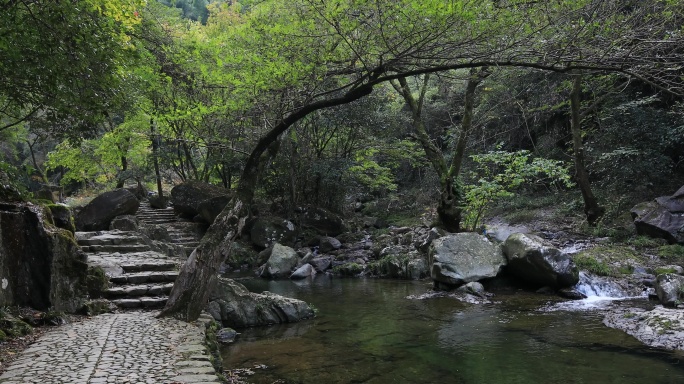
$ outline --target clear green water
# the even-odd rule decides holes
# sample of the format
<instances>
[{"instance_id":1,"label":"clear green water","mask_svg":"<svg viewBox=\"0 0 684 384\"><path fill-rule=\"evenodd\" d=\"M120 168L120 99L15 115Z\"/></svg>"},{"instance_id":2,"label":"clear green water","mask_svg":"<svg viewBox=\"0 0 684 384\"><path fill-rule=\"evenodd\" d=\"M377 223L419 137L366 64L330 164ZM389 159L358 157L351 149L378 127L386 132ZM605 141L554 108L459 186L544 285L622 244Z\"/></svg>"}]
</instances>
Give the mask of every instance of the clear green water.
<instances>
[{"instance_id":1,"label":"clear green water","mask_svg":"<svg viewBox=\"0 0 684 384\"><path fill-rule=\"evenodd\" d=\"M222 350L225 368L249 368L263 363L269 368L256 370L247 380L253 383L587 383L684 383L684 355L647 348L630 336L602 325L600 315L590 312L540 311L547 297L520 292L498 293L493 304L471 306L449 297L410 301L407 296L429 292L427 283L376 279L343 279L320 276L312 281L297 282L254 279L241 282L257 293L265 290L304 300L314 305L318 311L317 318L295 324L242 330L237 342Z\"/></svg>"}]
</instances>

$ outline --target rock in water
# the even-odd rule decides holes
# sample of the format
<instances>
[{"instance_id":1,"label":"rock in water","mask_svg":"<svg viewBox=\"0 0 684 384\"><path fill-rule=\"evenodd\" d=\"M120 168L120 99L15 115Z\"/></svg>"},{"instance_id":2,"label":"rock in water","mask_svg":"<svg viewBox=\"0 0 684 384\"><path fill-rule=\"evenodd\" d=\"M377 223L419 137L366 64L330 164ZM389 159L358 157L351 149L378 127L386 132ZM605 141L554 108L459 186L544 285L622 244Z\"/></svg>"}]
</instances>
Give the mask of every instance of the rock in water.
<instances>
[{"instance_id":1,"label":"rock in water","mask_svg":"<svg viewBox=\"0 0 684 384\"><path fill-rule=\"evenodd\" d=\"M292 273L290 277L290 279L295 279L299 280L314 276L316 275L316 271L314 267L309 264L305 264L299 268Z\"/></svg>"},{"instance_id":2,"label":"rock in water","mask_svg":"<svg viewBox=\"0 0 684 384\"><path fill-rule=\"evenodd\" d=\"M268 292L261 294L249 292L246 287L230 279L218 278L210 294L207 310L212 316L224 326L228 327L239 328L294 322L313 317L314 313L308 304L300 300L285 297Z\"/></svg>"},{"instance_id":3,"label":"rock in water","mask_svg":"<svg viewBox=\"0 0 684 384\"><path fill-rule=\"evenodd\" d=\"M508 269L512 275L520 279L525 283L539 287L544 286L549 286L556 289L574 286L579 282L579 271L571 258L556 248L546 245L540 237L533 235L518 233L514 233L507 238L502 247L504 253L508 260Z\"/></svg>"},{"instance_id":4,"label":"rock in water","mask_svg":"<svg viewBox=\"0 0 684 384\"><path fill-rule=\"evenodd\" d=\"M123 215L131 215L135 214L139 206L139 201L132 193L125 189L117 189L112 191L106 192L98 196L94 199L81 210L76 217L76 229L79 231L93 231L108 230L111 222L115 217Z\"/></svg>"},{"instance_id":5,"label":"rock in water","mask_svg":"<svg viewBox=\"0 0 684 384\"><path fill-rule=\"evenodd\" d=\"M217 341L221 343L226 344L234 342L235 339L237 335L237 332L231 328L223 328L218 331L216 335L217 339Z\"/></svg>"},{"instance_id":6,"label":"rock in water","mask_svg":"<svg viewBox=\"0 0 684 384\"><path fill-rule=\"evenodd\" d=\"M296 267L300 259L295 250L289 247L276 243L273 247L271 254L262 271L261 276L264 277L277 278L288 277L293 269Z\"/></svg>"},{"instance_id":7,"label":"rock in water","mask_svg":"<svg viewBox=\"0 0 684 384\"><path fill-rule=\"evenodd\" d=\"M674 195L658 197L654 201L641 203L633 207L630 211L638 234L659 238L663 238L672 244L677 243L684 244L684 185Z\"/></svg>"},{"instance_id":8,"label":"rock in water","mask_svg":"<svg viewBox=\"0 0 684 384\"><path fill-rule=\"evenodd\" d=\"M669 307L674 307L684 300L684 276L670 273L665 273L657 276L655 284L655 290L662 305Z\"/></svg>"},{"instance_id":9,"label":"rock in water","mask_svg":"<svg viewBox=\"0 0 684 384\"><path fill-rule=\"evenodd\" d=\"M495 277L507 263L500 248L492 243L483 236L473 233L458 233L436 239L431 243L429 254L432 261L431 275L433 280L439 283L455 286L474 281Z\"/></svg>"}]
</instances>

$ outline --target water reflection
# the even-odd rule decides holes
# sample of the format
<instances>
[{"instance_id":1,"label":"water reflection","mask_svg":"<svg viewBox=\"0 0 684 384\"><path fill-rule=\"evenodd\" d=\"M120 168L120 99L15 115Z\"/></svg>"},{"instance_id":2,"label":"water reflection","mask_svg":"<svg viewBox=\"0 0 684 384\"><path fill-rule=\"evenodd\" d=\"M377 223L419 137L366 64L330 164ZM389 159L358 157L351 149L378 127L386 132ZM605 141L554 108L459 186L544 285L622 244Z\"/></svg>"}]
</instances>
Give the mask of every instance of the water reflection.
<instances>
[{"instance_id":1,"label":"water reflection","mask_svg":"<svg viewBox=\"0 0 684 384\"><path fill-rule=\"evenodd\" d=\"M423 294L429 288L425 283L369 279L340 279L320 276L301 282L256 280L241 281L254 291L267 290L309 301L318 309L318 318L296 324L243 330L237 342L223 350L225 367L240 368L263 364L269 367L248 378L252 383L272 383L278 380L289 383L441 383L677 383L684 382L684 375L678 355L644 348L639 342L622 332L604 327L599 314L594 312L545 312L538 309L545 305L545 296L517 292L496 294L493 305L469 305L448 297L425 300L407 300L406 296Z\"/></svg>"}]
</instances>

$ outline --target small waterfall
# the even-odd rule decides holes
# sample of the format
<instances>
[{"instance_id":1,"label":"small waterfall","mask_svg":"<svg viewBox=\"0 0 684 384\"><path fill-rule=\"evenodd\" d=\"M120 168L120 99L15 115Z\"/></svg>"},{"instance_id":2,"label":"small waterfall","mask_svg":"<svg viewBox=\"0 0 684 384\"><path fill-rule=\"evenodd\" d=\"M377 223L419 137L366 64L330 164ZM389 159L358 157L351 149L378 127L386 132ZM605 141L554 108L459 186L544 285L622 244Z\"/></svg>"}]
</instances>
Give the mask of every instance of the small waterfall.
<instances>
[{"instance_id":1,"label":"small waterfall","mask_svg":"<svg viewBox=\"0 0 684 384\"><path fill-rule=\"evenodd\" d=\"M632 296L628 293L616 282L604 277L592 275L581 270L579 283L576 285L575 289L589 298L599 298L605 300L618 299L630 297Z\"/></svg>"},{"instance_id":2,"label":"small waterfall","mask_svg":"<svg viewBox=\"0 0 684 384\"><path fill-rule=\"evenodd\" d=\"M569 301L558 303L547 308L547 310L553 311L558 310L587 310L603 308L615 301L641 297L623 286L617 281L606 277L594 275L581 271L579 282L574 289L588 297L586 299Z\"/></svg>"}]
</instances>

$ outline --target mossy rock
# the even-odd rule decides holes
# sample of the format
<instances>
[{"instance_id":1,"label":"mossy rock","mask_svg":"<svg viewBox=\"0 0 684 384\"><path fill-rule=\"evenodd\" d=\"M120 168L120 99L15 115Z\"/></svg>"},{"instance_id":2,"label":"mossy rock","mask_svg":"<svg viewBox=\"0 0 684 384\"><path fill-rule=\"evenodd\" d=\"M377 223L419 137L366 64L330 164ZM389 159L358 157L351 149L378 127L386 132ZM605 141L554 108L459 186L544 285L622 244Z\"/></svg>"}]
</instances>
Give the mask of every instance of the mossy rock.
<instances>
[{"instance_id":1,"label":"mossy rock","mask_svg":"<svg viewBox=\"0 0 684 384\"><path fill-rule=\"evenodd\" d=\"M32 331L32 327L25 322L13 316L6 314L4 318L0 322L0 330L4 332L6 336L13 337L17 337L27 335Z\"/></svg>"},{"instance_id":2,"label":"mossy rock","mask_svg":"<svg viewBox=\"0 0 684 384\"><path fill-rule=\"evenodd\" d=\"M102 297L104 292L109 288L109 280L104 271L101 267L91 266L88 269L86 280L86 284L88 293L91 298L98 298Z\"/></svg>"},{"instance_id":3,"label":"mossy rock","mask_svg":"<svg viewBox=\"0 0 684 384\"><path fill-rule=\"evenodd\" d=\"M352 262L337 266L333 268L333 273L335 273L344 276L356 276L364 271L364 266L360 264Z\"/></svg>"},{"instance_id":4,"label":"mossy rock","mask_svg":"<svg viewBox=\"0 0 684 384\"><path fill-rule=\"evenodd\" d=\"M85 303L83 308L81 312L88 316L94 316L106 313L114 312L117 308L115 304L108 300L104 299L94 299L96 300L91 300Z\"/></svg>"}]
</instances>

